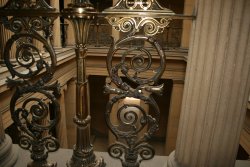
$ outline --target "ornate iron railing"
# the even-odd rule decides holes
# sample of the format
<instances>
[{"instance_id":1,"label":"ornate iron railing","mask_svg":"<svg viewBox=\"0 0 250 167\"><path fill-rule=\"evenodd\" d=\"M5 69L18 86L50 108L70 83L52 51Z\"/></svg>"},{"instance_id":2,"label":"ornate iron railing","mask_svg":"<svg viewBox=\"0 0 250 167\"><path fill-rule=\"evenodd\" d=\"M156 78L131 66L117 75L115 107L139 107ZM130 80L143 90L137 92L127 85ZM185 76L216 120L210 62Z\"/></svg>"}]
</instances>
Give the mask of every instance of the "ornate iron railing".
<instances>
[{"instance_id":1,"label":"ornate iron railing","mask_svg":"<svg viewBox=\"0 0 250 167\"><path fill-rule=\"evenodd\" d=\"M111 157L121 160L123 167L139 167L142 161L152 159L155 153L154 148L147 142L158 129L160 110L155 100L153 99L152 94L161 94L163 86L157 84L165 69L166 59L162 48L153 36L163 32L164 28L168 26L174 13L171 10L161 7L156 0L119 0L115 6L105 10L104 13L109 23L117 30L129 34L125 37L113 42L109 50L107 57L107 67L111 82L109 81L105 87L105 92L109 94L115 94L115 96L108 102L105 114L106 121L109 128L116 138L116 142L109 147L108 151ZM129 102L128 103L124 102L127 98L142 101L153 109L155 117L143 109L140 105ZM146 46L152 47L158 54L160 61L158 65L153 63L151 51ZM130 47L125 47L128 43L140 41L141 45L133 45ZM123 100L123 105L118 108L118 110L114 110L113 106ZM111 117L116 114L118 122L112 122ZM120 76L125 76L130 82L130 83L123 80ZM113 61L114 57L119 57L120 61ZM111 86L112 82L116 87ZM121 52L122 48L126 51Z\"/></svg>"},{"instance_id":2,"label":"ornate iron railing","mask_svg":"<svg viewBox=\"0 0 250 167\"><path fill-rule=\"evenodd\" d=\"M111 40L111 45L107 57L107 69L110 77L105 87L105 93L116 95L108 102L105 114L107 125L117 140L109 147L108 151L111 157L121 160L123 167L139 167L142 161L152 159L155 153L154 148L147 142L157 130L160 112L157 104L151 94L161 94L163 86L157 84L165 69L166 59L162 48L155 36L163 31L170 23L174 14L171 10L161 7L156 0L120 0L115 6L104 11L101 15L106 17L108 23L117 30L127 34L116 41ZM58 141L49 133L59 120L59 105L56 99L59 95L60 87L57 83L50 85L56 66L56 56L51 44L51 30L54 20L59 14L55 9L51 7L43 0L9 0L7 4L0 9L0 15L2 22L7 29L15 33L7 42L4 48L4 61L13 78L6 79L8 86L16 89L10 103L12 118L19 129L21 133L19 145L26 150L30 150L33 161L28 166L56 166L56 164L47 162L48 153L55 151L59 148ZM77 127L77 140L73 150L73 155L67 166L72 167L76 166L99 167L105 166L104 160L95 156L90 139L90 116L88 102L88 82L85 68L85 62L88 55L86 46L91 22L96 19L98 14L89 0L75 0L60 13L64 18L70 20L74 28L76 44L76 65L77 69L76 98L76 114L74 121ZM126 103L117 110L112 109L115 104L129 98L141 101L153 109L155 115L151 115L138 104ZM14 43L16 44L16 65L10 61L10 51ZM41 44L50 57L45 57L41 51L34 45L34 41ZM106 22L98 20L96 24L96 31L101 33L100 26L106 26ZM24 96L28 97L21 107L17 107L16 102ZM158 54L159 63L153 62L152 52ZM110 116L115 113L118 123L113 123ZM102 42L98 35L93 37L98 39L97 46ZM23 68L17 71L15 67L19 66ZM129 81L122 80L122 76L126 77ZM141 45L130 45L134 42ZM121 58L118 63L114 59Z\"/></svg>"},{"instance_id":3,"label":"ornate iron railing","mask_svg":"<svg viewBox=\"0 0 250 167\"><path fill-rule=\"evenodd\" d=\"M111 45L112 43L112 39L110 38L110 34L112 34L112 28L108 23L103 16L100 16L96 21L91 24L90 32L89 33L88 44L95 47L106 47ZM164 30L161 34L157 34L153 37L156 38L158 42L164 49L179 48L181 45L182 30L182 26L180 24L174 25L175 20L173 20L168 27L164 29ZM121 33L119 38L122 38L128 35L128 33ZM132 42L125 44L129 47L133 45L135 43Z\"/></svg>"},{"instance_id":4,"label":"ornate iron railing","mask_svg":"<svg viewBox=\"0 0 250 167\"><path fill-rule=\"evenodd\" d=\"M33 161L27 166L56 166L56 163L48 163L47 161L48 153L56 151L59 147L58 141L50 133L51 129L54 128L59 118L59 104L55 98L59 96L59 92L60 87L57 83L50 85L49 82L52 78L55 71L56 63L56 56L50 42L51 32L51 27L54 20L59 14L56 10L48 5L45 1L41 0L34 1L30 0L9 0L5 6L0 8L0 16L5 27L14 33L7 42L4 48L4 61L12 77L7 79L7 85L12 88L15 88L15 91L10 102L10 109L12 118L15 124L18 128L20 132L19 144L21 148L31 151L31 158ZM34 41L42 44L44 49L49 53L49 57L44 57L41 51L34 45ZM14 65L10 60L10 51L14 44L16 44L15 63ZM24 101L20 107L16 106L18 100L25 96L29 97ZM15 66L20 66L21 70L17 71ZM41 33L45 33L47 37L43 37ZM53 114L53 118L49 116Z\"/></svg>"}]
</instances>

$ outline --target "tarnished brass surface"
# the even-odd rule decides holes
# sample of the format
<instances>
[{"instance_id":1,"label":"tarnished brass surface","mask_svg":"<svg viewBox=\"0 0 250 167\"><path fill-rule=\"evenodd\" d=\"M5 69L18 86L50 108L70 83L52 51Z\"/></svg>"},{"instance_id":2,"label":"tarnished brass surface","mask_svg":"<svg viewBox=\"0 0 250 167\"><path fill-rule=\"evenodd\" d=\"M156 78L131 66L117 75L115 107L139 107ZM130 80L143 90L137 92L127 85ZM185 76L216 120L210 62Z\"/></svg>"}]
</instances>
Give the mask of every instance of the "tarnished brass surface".
<instances>
[{"instance_id":1,"label":"tarnished brass surface","mask_svg":"<svg viewBox=\"0 0 250 167\"><path fill-rule=\"evenodd\" d=\"M171 21L171 17L175 14L170 9L164 8L155 0L120 0L115 6L104 10L103 14L105 14L108 21L115 29L124 32L137 32L144 28L144 31L145 35L152 36L163 31L165 27L167 27L170 21Z\"/></svg>"},{"instance_id":2,"label":"tarnished brass surface","mask_svg":"<svg viewBox=\"0 0 250 167\"><path fill-rule=\"evenodd\" d=\"M174 15L174 12L169 9L163 7L156 1L158 0L119 0L116 5L105 10L103 13L106 14L125 15L125 16L129 15L137 17L142 17L146 16L155 17L157 14L157 17L164 17Z\"/></svg>"},{"instance_id":3,"label":"tarnished brass surface","mask_svg":"<svg viewBox=\"0 0 250 167\"><path fill-rule=\"evenodd\" d=\"M67 6L69 8L64 9L61 14L64 18L68 19L72 24L74 29L76 46L75 48L76 54L77 77L76 88L76 115L74 121L77 126L77 140L74 146L73 151L73 155L71 159L67 164L68 167L104 167L105 165L103 158L96 158L96 157L93 151L93 147L90 141L90 123L91 119L89 110L88 87L88 80L87 80L85 63L87 55L86 51L87 51L86 45L90 26L91 22L96 18L97 14L96 10L94 9L92 4L87 0L77 0Z\"/></svg>"},{"instance_id":4,"label":"tarnished brass surface","mask_svg":"<svg viewBox=\"0 0 250 167\"><path fill-rule=\"evenodd\" d=\"M30 0L9 0L6 4L6 5L0 8L0 16L6 16L29 17L45 16L48 17L55 17L59 16L59 13L57 9L53 8L47 4L44 0L38 0L34 1Z\"/></svg>"}]
</instances>

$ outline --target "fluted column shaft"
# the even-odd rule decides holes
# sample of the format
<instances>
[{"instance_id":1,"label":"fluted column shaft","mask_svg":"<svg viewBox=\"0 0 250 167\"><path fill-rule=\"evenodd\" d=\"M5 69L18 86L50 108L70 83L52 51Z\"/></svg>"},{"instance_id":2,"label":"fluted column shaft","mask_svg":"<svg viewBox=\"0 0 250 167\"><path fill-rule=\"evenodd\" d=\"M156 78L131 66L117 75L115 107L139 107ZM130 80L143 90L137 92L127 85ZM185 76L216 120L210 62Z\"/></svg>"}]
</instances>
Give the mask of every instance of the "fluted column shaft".
<instances>
[{"instance_id":1,"label":"fluted column shaft","mask_svg":"<svg viewBox=\"0 0 250 167\"><path fill-rule=\"evenodd\" d=\"M76 88L75 79L71 79L67 84L67 91L65 93L65 102L66 100L65 111L66 117L67 133L68 137L67 138L68 144L68 148L73 148L74 143L75 145L76 137L75 124L72 120L72 119L75 115L76 111Z\"/></svg>"},{"instance_id":2,"label":"fluted column shaft","mask_svg":"<svg viewBox=\"0 0 250 167\"><path fill-rule=\"evenodd\" d=\"M181 111L181 107L182 99L183 95L184 81L180 79L175 79L177 80L173 80L173 85L172 89L170 105L168 118L167 125L166 139L165 148L165 154L168 155L174 150L175 150L177 136L179 123L180 115Z\"/></svg>"},{"instance_id":3,"label":"fluted column shaft","mask_svg":"<svg viewBox=\"0 0 250 167\"><path fill-rule=\"evenodd\" d=\"M193 25L192 39L190 45L190 51L187 66L187 71L182 108L175 156L176 160L181 166L196 167L233 167L234 165L239 144L239 138L245 115L250 86L250 12L250 0L197 0L196 9L197 17Z\"/></svg>"},{"instance_id":4,"label":"fluted column shaft","mask_svg":"<svg viewBox=\"0 0 250 167\"><path fill-rule=\"evenodd\" d=\"M33 42L33 43L37 49L40 49L38 50L42 53L44 53L45 49L44 51L43 44L39 41L34 39ZM39 31L41 32L37 32L42 36L43 36L43 32Z\"/></svg>"},{"instance_id":5,"label":"fluted column shaft","mask_svg":"<svg viewBox=\"0 0 250 167\"><path fill-rule=\"evenodd\" d=\"M61 40L61 34L60 21L60 17L59 17L54 21L53 30L53 46L56 48L60 48L62 47ZM59 2L60 4L59 0L51 0L50 5L55 8L59 10L60 12L60 6Z\"/></svg>"},{"instance_id":6,"label":"fluted column shaft","mask_svg":"<svg viewBox=\"0 0 250 167\"><path fill-rule=\"evenodd\" d=\"M65 43L69 46L73 46L75 45L74 30L72 24L70 24L70 21L66 19L65 18L64 23L68 24L68 27L66 32L67 34L67 43ZM68 7L66 6L72 2L72 0L71 0L64 0L64 7Z\"/></svg>"},{"instance_id":7,"label":"fluted column shaft","mask_svg":"<svg viewBox=\"0 0 250 167\"><path fill-rule=\"evenodd\" d=\"M3 27L5 26L3 25L0 20L0 64L4 63L3 62L3 53L5 45L8 40L13 34L11 31ZM11 61L15 61L15 55L16 49L16 45L15 45L11 48L10 57L13 60ZM0 0L0 6L4 6L8 1L9 0Z\"/></svg>"},{"instance_id":8,"label":"fluted column shaft","mask_svg":"<svg viewBox=\"0 0 250 167\"><path fill-rule=\"evenodd\" d=\"M183 20L182 38L181 43L181 47L184 48L189 48L190 35L191 35L192 20ZM184 3L184 10L183 14L186 15L192 15L193 13L195 0L185 0Z\"/></svg>"},{"instance_id":9,"label":"fluted column shaft","mask_svg":"<svg viewBox=\"0 0 250 167\"><path fill-rule=\"evenodd\" d=\"M4 63L3 62L3 51L4 47L3 32L4 26L2 24L0 20L0 64Z\"/></svg>"},{"instance_id":10,"label":"fluted column shaft","mask_svg":"<svg viewBox=\"0 0 250 167\"><path fill-rule=\"evenodd\" d=\"M112 37L113 37L115 41L119 39L120 37L120 31L118 31L113 28L112 27L112 31L111 34L112 32ZM113 6L119 1L117 0L113 0Z\"/></svg>"},{"instance_id":11,"label":"fluted column shaft","mask_svg":"<svg viewBox=\"0 0 250 167\"><path fill-rule=\"evenodd\" d=\"M2 119L2 115L0 112L0 146L1 144L4 140L5 139L5 135L3 123Z\"/></svg>"},{"instance_id":12,"label":"fluted column shaft","mask_svg":"<svg viewBox=\"0 0 250 167\"><path fill-rule=\"evenodd\" d=\"M60 143L60 147L63 148L68 148L67 133L67 126L66 111L65 94L65 93L67 90L67 85L63 85L65 86L61 87L61 95L59 100L60 106L60 119L58 123L56 129L57 127L57 137Z\"/></svg>"}]
</instances>

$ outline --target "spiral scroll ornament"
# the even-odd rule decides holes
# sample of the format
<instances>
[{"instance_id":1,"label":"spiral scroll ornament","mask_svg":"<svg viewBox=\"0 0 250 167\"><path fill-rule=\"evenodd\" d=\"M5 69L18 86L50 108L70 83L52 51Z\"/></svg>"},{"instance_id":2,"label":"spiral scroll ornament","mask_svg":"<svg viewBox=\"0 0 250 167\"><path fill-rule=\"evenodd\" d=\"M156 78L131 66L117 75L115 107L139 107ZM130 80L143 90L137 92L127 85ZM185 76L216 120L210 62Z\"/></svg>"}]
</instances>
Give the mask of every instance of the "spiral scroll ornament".
<instances>
[{"instance_id":1,"label":"spiral scroll ornament","mask_svg":"<svg viewBox=\"0 0 250 167\"><path fill-rule=\"evenodd\" d=\"M145 35L149 36L153 36L157 34L157 33L161 33L163 32L165 27L167 27L172 19L170 17L164 18L159 18L145 17L141 18L129 17L109 16L111 17L106 17L110 25L111 25L117 30L123 32L132 32L133 34L142 30Z\"/></svg>"},{"instance_id":2,"label":"spiral scroll ornament","mask_svg":"<svg viewBox=\"0 0 250 167\"><path fill-rule=\"evenodd\" d=\"M172 19L174 12L169 9L163 7L155 0L119 0L115 6L107 9L102 13L106 14L106 18L110 25L115 29L128 34L125 37L113 42L109 50L107 58L107 67L110 79L108 79L104 89L105 93L114 95L107 104L105 115L107 125L116 138L116 142L109 147L109 151L110 156L120 160L123 167L139 167L142 161L152 159L155 154L154 148L147 142L159 128L159 123L160 111L156 102L153 98L152 94L161 94L164 85L158 85L158 81L164 73L166 64L166 58L162 48L153 36L158 33L162 33L169 24ZM143 108L141 104L147 105L150 109L150 113ZM113 121L114 114L118 120Z\"/></svg>"},{"instance_id":3,"label":"spiral scroll ornament","mask_svg":"<svg viewBox=\"0 0 250 167\"><path fill-rule=\"evenodd\" d=\"M7 4L6 5L5 9L15 9L13 10L20 9L44 9L49 10L47 9L52 9L52 7L47 4L44 0L35 0L37 1L31 0L9 0Z\"/></svg>"},{"instance_id":4,"label":"spiral scroll ornament","mask_svg":"<svg viewBox=\"0 0 250 167\"><path fill-rule=\"evenodd\" d=\"M105 93L115 94L115 96L108 102L105 114L107 124L111 131L117 139L117 141L109 147L109 153L111 157L121 160L123 167L139 167L141 162L142 161L152 159L155 153L153 147L148 144L148 141L157 130L159 126L158 123L160 115L160 111L158 105L152 97L152 93L161 94L164 85L157 85L157 82L162 75L165 69L165 55L161 47L155 39L151 37L140 35L134 35L130 34L130 35L112 44L109 51L107 59L107 67L111 81L117 86L113 87L108 82L105 87ZM151 108L155 116L152 116L139 105L137 104L124 103L116 111L113 106L126 100L126 98L132 98L143 102ZM133 41L141 41L149 44L151 49L143 46L136 46L128 48L128 43ZM117 116L117 121L113 122L111 118L113 114ZM152 61L155 56L159 61L157 64ZM124 80L121 76L125 76L128 80Z\"/></svg>"},{"instance_id":5,"label":"spiral scroll ornament","mask_svg":"<svg viewBox=\"0 0 250 167\"><path fill-rule=\"evenodd\" d=\"M31 158L33 162L29 163L28 166L35 166L52 167L57 165L53 163L47 163L48 152L53 152L59 149L59 144L56 138L51 135L51 131L58 123L60 106L56 98L60 95L60 86L57 82L53 84L49 84L55 71L56 65L56 56L54 50L51 45L50 38L52 36L51 29L53 22L58 15L58 13L43 0L31 1L33 0L9 0L5 6L0 8L0 16L5 27L14 33L6 43L4 50L4 61L11 75L11 78L7 78L7 85L12 88L16 89L11 99L10 106L11 116L20 133L19 143L20 147L31 152ZM16 62L11 61L10 53L13 47L16 47L15 58ZM43 47L45 54L33 43L36 43Z\"/></svg>"},{"instance_id":6,"label":"spiral scroll ornament","mask_svg":"<svg viewBox=\"0 0 250 167\"><path fill-rule=\"evenodd\" d=\"M110 25L111 25L117 30L123 32L129 32L133 34L140 32L145 35L148 36L153 36L164 31L164 28L168 27L169 24L172 19L172 15L175 13L171 10L163 7L156 1L158 0L119 0L115 6L107 9L102 13L107 14L105 18L106 18Z\"/></svg>"},{"instance_id":7,"label":"spiral scroll ornament","mask_svg":"<svg viewBox=\"0 0 250 167\"><path fill-rule=\"evenodd\" d=\"M139 36L129 36L117 41L115 45L114 43L110 48L107 59L107 66L109 74L113 82L120 87L125 90L130 89L128 85L122 81L121 77L118 75L119 71L124 75L130 80L135 83L141 85L147 84L152 85L157 82L162 75L165 69L165 55L161 47L155 39L151 37ZM143 46L138 46L127 49L123 46L132 41L139 41L146 42L150 44L154 50L146 48ZM152 61L153 55L160 58L160 63L155 65L154 65ZM114 58L116 58L120 54L121 56L121 60L117 65L112 62ZM144 77L148 75L150 77Z\"/></svg>"},{"instance_id":8,"label":"spiral scroll ornament","mask_svg":"<svg viewBox=\"0 0 250 167\"><path fill-rule=\"evenodd\" d=\"M42 36L35 32L32 33L19 33L15 34L7 41L4 52L4 57L5 63L7 66L13 78L14 77L18 76L17 77L25 79L30 79L37 75L38 74L44 69L46 70L45 74L47 78L48 77L53 73L56 62L55 55L53 48L50 47L46 39L42 37ZM46 58L42 55L41 51L31 42L34 40L36 40L42 44L45 49L51 56ZM14 65L10 60L10 52L15 43L16 43L17 48L16 49L15 57L16 61ZM19 70L15 68L17 65L23 68L25 70Z\"/></svg>"},{"instance_id":9,"label":"spiral scroll ornament","mask_svg":"<svg viewBox=\"0 0 250 167\"><path fill-rule=\"evenodd\" d=\"M107 110L105 116L107 124L113 134L116 136L117 140L115 143L110 146L108 151L111 157L121 160L123 167L138 167L142 160L148 160L153 158L155 153L154 149L147 142L154 133L158 130L159 110L157 105L155 101L150 97L144 97L142 94L140 98L154 108L156 114L156 118L154 118L150 115L145 112L140 106L130 104L124 105L117 111L117 115L118 123L114 123L110 120L112 112L116 112L113 109L113 105L126 96L122 95L117 95L110 100L107 106ZM145 127L146 125L148 129L141 137L139 135Z\"/></svg>"}]
</instances>

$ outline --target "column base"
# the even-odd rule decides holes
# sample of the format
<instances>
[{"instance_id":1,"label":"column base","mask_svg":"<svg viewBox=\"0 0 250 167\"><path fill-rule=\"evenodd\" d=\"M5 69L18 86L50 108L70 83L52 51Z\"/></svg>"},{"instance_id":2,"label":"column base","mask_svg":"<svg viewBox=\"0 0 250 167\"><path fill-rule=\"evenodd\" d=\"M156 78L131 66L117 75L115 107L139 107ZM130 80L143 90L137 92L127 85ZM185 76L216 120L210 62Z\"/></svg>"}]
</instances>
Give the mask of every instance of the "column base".
<instances>
[{"instance_id":1,"label":"column base","mask_svg":"<svg viewBox=\"0 0 250 167\"><path fill-rule=\"evenodd\" d=\"M3 167L13 167L17 160L18 156L18 149L17 147L13 147L12 141L10 137L7 135L5 135L5 139L0 145L0 166Z\"/></svg>"},{"instance_id":2,"label":"column base","mask_svg":"<svg viewBox=\"0 0 250 167\"><path fill-rule=\"evenodd\" d=\"M74 153L70 161L68 162L67 163L67 167L105 167L106 165L103 158L101 157L97 159L95 155L93 154L88 157L82 157L76 156Z\"/></svg>"},{"instance_id":3,"label":"column base","mask_svg":"<svg viewBox=\"0 0 250 167\"><path fill-rule=\"evenodd\" d=\"M163 166L166 167L184 167L182 166L176 161L175 156L175 151L174 151L172 152L171 152L167 159L167 161L165 165Z\"/></svg>"}]
</instances>

